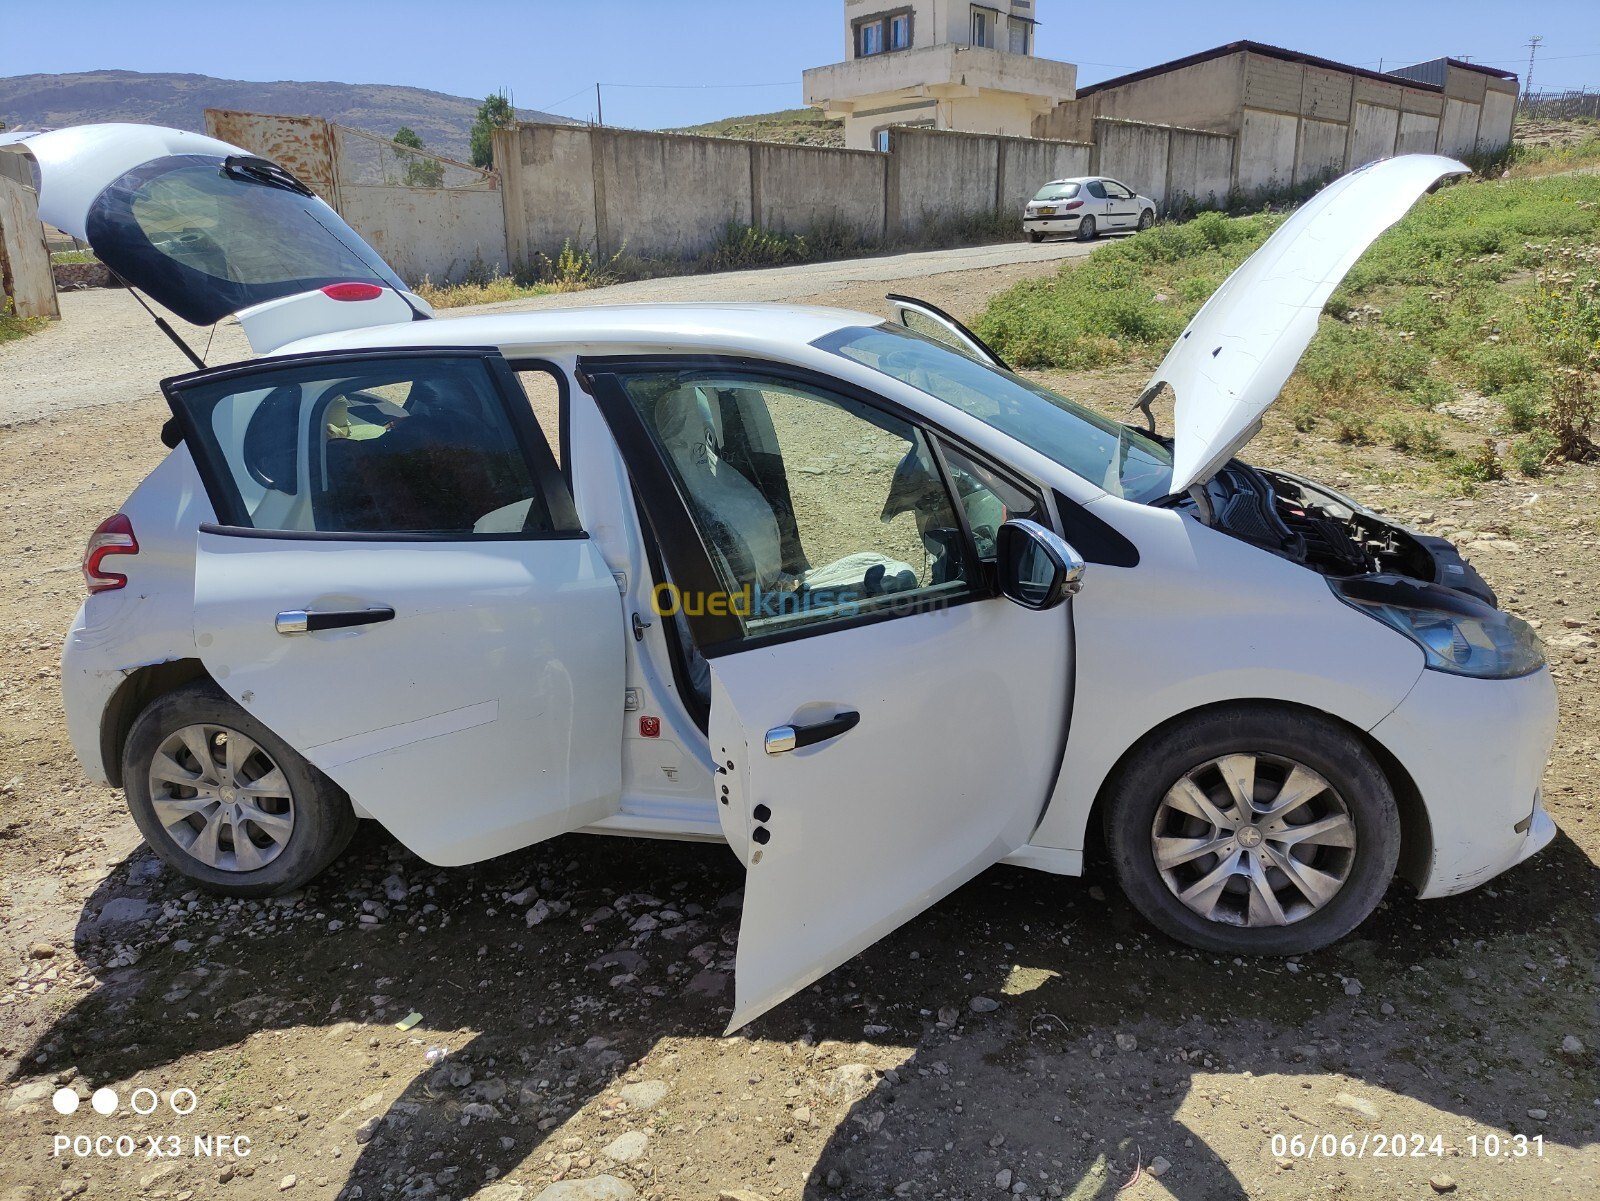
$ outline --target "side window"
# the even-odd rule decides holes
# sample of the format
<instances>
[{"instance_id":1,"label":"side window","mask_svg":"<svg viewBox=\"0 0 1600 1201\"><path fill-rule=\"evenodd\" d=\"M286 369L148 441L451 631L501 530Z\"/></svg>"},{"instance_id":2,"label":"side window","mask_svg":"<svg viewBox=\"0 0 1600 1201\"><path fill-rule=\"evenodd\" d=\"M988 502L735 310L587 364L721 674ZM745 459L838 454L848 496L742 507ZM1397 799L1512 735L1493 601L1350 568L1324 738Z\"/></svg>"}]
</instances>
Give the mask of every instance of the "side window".
<instances>
[{"instance_id":1,"label":"side window","mask_svg":"<svg viewBox=\"0 0 1600 1201\"><path fill-rule=\"evenodd\" d=\"M1029 519L1049 524L1039 497L959 450L940 443L956 493L974 540L978 557L986 563L996 560L996 540L999 527L1010 519Z\"/></svg>"},{"instance_id":2,"label":"side window","mask_svg":"<svg viewBox=\"0 0 1600 1201\"><path fill-rule=\"evenodd\" d=\"M622 387L684 500L722 590L722 600L684 596L681 602L690 613L703 604L738 617L743 635L751 637L883 611L914 612L971 593L969 550L926 435L911 423L809 385L766 376L654 372L622 377Z\"/></svg>"},{"instance_id":3,"label":"side window","mask_svg":"<svg viewBox=\"0 0 1600 1201\"><path fill-rule=\"evenodd\" d=\"M528 400L531 411L555 460L570 482L570 465L568 461L567 413L564 394L565 386L553 367L529 362L516 362L511 365Z\"/></svg>"},{"instance_id":4,"label":"side window","mask_svg":"<svg viewBox=\"0 0 1600 1201\"><path fill-rule=\"evenodd\" d=\"M1099 181L1091 181L1086 184L1086 189L1092 197L1099 199L1106 199L1108 194L1105 186Z\"/></svg>"},{"instance_id":5,"label":"side window","mask_svg":"<svg viewBox=\"0 0 1600 1201\"><path fill-rule=\"evenodd\" d=\"M1112 181L1106 181L1104 185L1110 197L1117 199L1125 199L1132 198L1133 193L1124 186Z\"/></svg>"},{"instance_id":6,"label":"side window","mask_svg":"<svg viewBox=\"0 0 1600 1201\"><path fill-rule=\"evenodd\" d=\"M344 359L278 367L178 385L173 400L221 521L228 525L293 533L422 535L428 536L549 535L576 531L570 497L533 420L516 420L506 402L511 378L484 357L409 356L386 359Z\"/></svg>"}]
</instances>

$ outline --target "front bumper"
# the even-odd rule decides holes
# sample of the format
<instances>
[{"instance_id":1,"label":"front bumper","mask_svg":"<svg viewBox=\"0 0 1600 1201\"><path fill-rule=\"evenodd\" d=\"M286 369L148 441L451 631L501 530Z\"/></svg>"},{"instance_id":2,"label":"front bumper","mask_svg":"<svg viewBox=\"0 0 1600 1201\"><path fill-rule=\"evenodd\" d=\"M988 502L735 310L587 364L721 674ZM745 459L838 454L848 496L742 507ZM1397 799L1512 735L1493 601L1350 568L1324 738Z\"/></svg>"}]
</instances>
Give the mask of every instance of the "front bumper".
<instances>
[{"instance_id":1,"label":"front bumper","mask_svg":"<svg viewBox=\"0 0 1600 1201\"><path fill-rule=\"evenodd\" d=\"M1479 680L1425 670L1406 699L1370 732L1404 767L1419 791L1430 829L1427 847L1416 845L1421 832L1412 831L1402 855L1402 871L1424 899L1466 892L1538 852L1554 838L1557 827L1541 806L1540 789L1557 724L1557 697L1548 669L1513 680Z\"/></svg>"}]
</instances>

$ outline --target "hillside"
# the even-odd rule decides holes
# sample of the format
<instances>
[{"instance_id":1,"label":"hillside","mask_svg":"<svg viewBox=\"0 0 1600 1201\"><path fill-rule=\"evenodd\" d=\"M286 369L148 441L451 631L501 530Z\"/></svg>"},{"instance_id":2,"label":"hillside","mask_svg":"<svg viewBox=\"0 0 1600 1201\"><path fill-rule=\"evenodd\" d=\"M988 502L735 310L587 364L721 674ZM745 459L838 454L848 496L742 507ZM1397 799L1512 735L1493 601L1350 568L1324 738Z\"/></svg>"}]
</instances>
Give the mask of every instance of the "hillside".
<instances>
[{"instance_id":1,"label":"hillside","mask_svg":"<svg viewBox=\"0 0 1600 1201\"><path fill-rule=\"evenodd\" d=\"M842 121L826 119L819 110L802 108L730 118L698 125L667 130L671 132L763 141L838 147L843 147Z\"/></svg>"},{"instance_id":2,"label":"hillside","mask_svg":"<svg viewBox=\"0 0 1600 1201\"><path fill-rule=\"evenodd\" d=\"M462 161L467 158L469 133L480 100L405 86L292 81L260 82L223 79L193 74L155 74L116 70L0 77L0 122L13 129L48 128L103 121L138 121L204 131L203 109L210 107L320 117L389 136L402 126L412 127L431 150ZM517 113L524 119L568 123L567 118L521 109Z\"/></svg>"}]
</instances>

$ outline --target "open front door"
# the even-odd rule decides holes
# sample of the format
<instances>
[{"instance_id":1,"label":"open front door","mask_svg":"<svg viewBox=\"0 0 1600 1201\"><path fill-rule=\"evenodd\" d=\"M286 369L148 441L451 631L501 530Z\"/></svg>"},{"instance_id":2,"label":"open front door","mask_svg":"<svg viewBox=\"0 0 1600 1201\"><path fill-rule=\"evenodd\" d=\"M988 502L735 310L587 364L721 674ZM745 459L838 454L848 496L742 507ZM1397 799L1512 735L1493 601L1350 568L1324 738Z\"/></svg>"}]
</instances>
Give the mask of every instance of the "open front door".
<instances>
[{"instance_id":1,"label":"open front door","mask_svg":"<svg viewBox=\"0 0 1600 1201\"><path fill-rule=\"evenodd\" d=\"M168 382L168 393L220 519L200 531L196 558L194 623L197 652L218 685L348 792L353 801L422 858L444 866L480 860L579 827L616 812L619 801L624 677L622 604L612 574L578 525L563 481L510 371L492 354L390 352L243 365Z\"/></svg>"},{"instance_id":2,"label":"open front door","mask_svg":"<svg viewBox=\"0 0 1600 1201\"><path fill-rule=\"evenodd\" d=\"M681 623L710 666L709 736L722 829L748 870L738 952L733 1030L779 1003L1024 844L1039 820L1062 759L1072 675L1072 626L1068 609L1031 612L993 593L993 538L975 539L973 514L1041 512L1039 498L968 456L945 448L914 422L840 381L785 368L743 368L686 359L583 365L630 469L675 587L662 619ZM820 472L816 464L843 446L850 449L851 469Z\"/></svg>"},{"instance_id":3,"label":"open front door","mask_svg":"<svg viewBox=\"0 0 1600 1201\"><path fill-rule=\"evenodd\" d=\"M928 302L897 294L888 294L885 298L895 306L897 320L908 329L939 342L981 363L1004 370L1009 370L1008 365L983 341L952 316Z\"/></svg>"}]
</instances>

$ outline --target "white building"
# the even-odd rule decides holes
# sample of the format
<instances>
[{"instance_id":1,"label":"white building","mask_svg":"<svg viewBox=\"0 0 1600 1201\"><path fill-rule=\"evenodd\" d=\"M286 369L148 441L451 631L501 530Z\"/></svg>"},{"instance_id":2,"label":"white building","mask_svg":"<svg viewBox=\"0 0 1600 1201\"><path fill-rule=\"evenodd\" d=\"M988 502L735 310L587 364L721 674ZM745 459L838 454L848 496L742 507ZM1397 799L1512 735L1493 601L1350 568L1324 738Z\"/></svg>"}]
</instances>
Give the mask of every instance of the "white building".
<instances>
[{"instance_id":1,"label":"white building","mask_svg":"<svg viewBox=\"0 0 1600 1201\"><path fill-rule=\"evenodd\" d=\"M1075 96L1076 65L1034 57L1035 0L996 0L988 5L951 0L844 0L845 61L804 71L805 103L844 120L845 146L860 149L886 149L888 128L897 124L1029 137L1034 119Z\"/></svg>"}]
</instances>

